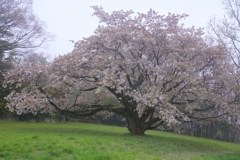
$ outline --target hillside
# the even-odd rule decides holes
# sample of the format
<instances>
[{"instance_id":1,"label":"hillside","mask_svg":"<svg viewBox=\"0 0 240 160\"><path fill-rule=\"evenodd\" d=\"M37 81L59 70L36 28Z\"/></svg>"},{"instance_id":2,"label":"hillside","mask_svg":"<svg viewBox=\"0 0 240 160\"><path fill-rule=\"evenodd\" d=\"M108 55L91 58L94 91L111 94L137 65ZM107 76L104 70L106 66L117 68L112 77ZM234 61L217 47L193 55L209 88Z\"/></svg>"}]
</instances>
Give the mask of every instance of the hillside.
<instances>
[{"instance_id":1,"label":"hillside","mask_svg":"<svg viewBox=\"0 0 240 160\"><path fill-rule=\"evenodd\" d=\"M240 159L240 145L236 144L200 138L186 136L157 131L147 131L145 136L136 136L129 134L126 128L120 127L101 125L78 123L40 123L14 122L0 121L0 160L22 159L49 160L56 159L73 160L71 159L94 160L119 160L117 159L130 160L153 160L164 159L168 160L173 159L184 160L188 159L227 160L227 159L236 160Z\"/></svg>"}]
</instances>

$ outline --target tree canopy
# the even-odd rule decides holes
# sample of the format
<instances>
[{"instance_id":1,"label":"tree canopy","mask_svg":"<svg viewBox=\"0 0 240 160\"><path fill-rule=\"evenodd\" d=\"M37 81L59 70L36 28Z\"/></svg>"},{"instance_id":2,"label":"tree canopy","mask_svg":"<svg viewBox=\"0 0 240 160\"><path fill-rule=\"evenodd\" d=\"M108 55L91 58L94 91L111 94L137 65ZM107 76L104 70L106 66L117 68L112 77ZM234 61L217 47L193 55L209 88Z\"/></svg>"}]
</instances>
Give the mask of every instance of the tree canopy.
<instances>
[{"instance_id":1,"label":"tree canopy","mask_svg":"<svg viewBox=\"0 0 240 160\"><path fill-rule=\"evenodd\" d=\"M155 10L150 10L146 14L129 11L115 11L110 14L104 11L101 7L93 6L95 16L97 16L102 24L98 26L93 35L75 43L74 50L70 53L55 59L53 63L47 66L26 63L10 71L5 74L5 86L13 84L24 89L19 92L14 91L6 98L9 102L7 106L11 111L15 111L19 114L31 112L35 114L43 112L56 111L63 113L76 114L80 116L89 116L102 111L108 111L116 113L126 118L127 126L131 133L139 135L143 135L146 130L156 128L163 125L173 125L181 121L200 120L204 121L213 118L219 118L223 117L231 112L227 97L222 97L218 84L224 81L224 76L228 60L225 51L220 45L211 47L206 44L202 38L203 32L201 28L197 29L193 27L187 28L180 22L188 16L185 14L180 15L176 14L160 15Z\"/></svg>"}]
</instances>

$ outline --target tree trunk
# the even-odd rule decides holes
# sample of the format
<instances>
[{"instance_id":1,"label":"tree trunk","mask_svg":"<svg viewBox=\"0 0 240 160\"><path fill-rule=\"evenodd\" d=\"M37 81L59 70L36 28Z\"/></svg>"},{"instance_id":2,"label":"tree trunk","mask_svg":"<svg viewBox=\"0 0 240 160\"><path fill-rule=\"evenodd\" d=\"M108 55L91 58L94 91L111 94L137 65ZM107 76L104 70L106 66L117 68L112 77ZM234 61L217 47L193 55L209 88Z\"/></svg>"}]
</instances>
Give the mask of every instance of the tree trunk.
<instances>
[{"instance_id":1,"label":"tree trunk","mask_svg":"<svg viewBox=\"0 0 240 160\"><path fill-rule=\"evenodd\" d=\"M126 117L127 125L128 129L132 134L137 135L143 136L145 131L149 128L145 126L147 125L146 124L141 122L140 119L136 119L128 117Z\"/></svg>"}]
</instances>

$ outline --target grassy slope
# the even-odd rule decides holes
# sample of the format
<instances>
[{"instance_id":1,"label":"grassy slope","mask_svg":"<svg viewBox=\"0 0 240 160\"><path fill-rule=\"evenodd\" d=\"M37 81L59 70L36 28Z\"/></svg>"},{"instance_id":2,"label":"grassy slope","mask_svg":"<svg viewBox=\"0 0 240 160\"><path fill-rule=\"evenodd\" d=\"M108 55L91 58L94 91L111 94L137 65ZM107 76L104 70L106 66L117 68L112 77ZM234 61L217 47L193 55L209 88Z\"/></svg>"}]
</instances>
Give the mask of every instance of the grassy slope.
<instances>
[{"instance_id":1,"label":"grassy slope","mask_svg":"<svg viewBox=\"0 0 240 160\"><path fill-rule=\"evenodd\" d=\"M129 134L126 128L100 125L77 123L38 123L12 122L0 121L0 160L21 159L49 160L56 159L78 159L89 160L94 159L98 160L117 159L142 160L149 159L181 159L185 160L187 159L228 160L240 160L240 145L236 144L210 140L201 138L177 135L169 133L156 131L147 131L146 136L140 137Z\"/></svg>"}]
</instances>

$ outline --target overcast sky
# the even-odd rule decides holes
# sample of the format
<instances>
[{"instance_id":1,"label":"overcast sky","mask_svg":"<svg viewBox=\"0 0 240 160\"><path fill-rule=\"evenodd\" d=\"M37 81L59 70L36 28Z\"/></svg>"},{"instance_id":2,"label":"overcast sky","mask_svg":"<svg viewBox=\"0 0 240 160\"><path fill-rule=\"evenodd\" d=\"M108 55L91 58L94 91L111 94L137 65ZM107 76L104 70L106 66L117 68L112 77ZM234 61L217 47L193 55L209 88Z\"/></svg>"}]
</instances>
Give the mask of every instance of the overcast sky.
<instances>
[{"instance_id":1,"label":"overcast sky","mask_svg":"<svg viewBox=\"0 0 240 160\"><path fill-rule=\"evenodd\" d=\"M103 7L105 11L110 12L117 10L132 10L135 12L140 12L145 13L151 8L158 12L162 15L166 15L169 13L167 12L181 14L185 13L189 15L189 16L184 22L186 26L205 27L211 16L215 16L221 18L225 12L222 5L221 0L115 0L48 0L33 0L33 8L34 12L41 20L45 22L47 27L47 31L55 35L55 40L49 43L48 46L43 49L43 52L50 54L52 58L57 57L55 56L66 54L72 51L73 45L69 40L77 41L82 39L82 37L87 37L91 35L98 25L98 19L92 16L94 10L89 6L97 5Z\"/></svg>"}]
</instances>

